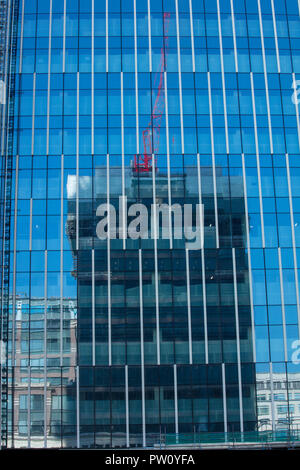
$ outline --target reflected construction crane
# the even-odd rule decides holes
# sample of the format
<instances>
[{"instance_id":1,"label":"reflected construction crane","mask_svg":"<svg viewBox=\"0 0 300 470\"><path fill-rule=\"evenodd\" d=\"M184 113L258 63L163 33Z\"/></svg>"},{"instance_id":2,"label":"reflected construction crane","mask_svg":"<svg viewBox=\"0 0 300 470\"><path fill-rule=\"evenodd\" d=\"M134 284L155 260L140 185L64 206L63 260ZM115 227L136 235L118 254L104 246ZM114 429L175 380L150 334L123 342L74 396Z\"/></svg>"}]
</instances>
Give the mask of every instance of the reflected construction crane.
<instances>
[{"instance_id":1,"label":"reflected construction crane","mask_svg":"<svg viewBox=\"0 0 300 470\"><path fill-rule=\"evenodd\" d=\"M133 171L136 173L148 173L152 171L152 155L156 155L159 150L159 141L161 122L165 107L165 97L164 74L166 67L166 58L168 43L168 33L170 17L170 13L166 12L163 16L163 29L164 33L163 38L163 44L161 50L160 66L154 82L154 89L158 89L149 123L146 129L142 131L143 139L143 153L134 155L134 164Z\"/></svg>"}]
</instances>

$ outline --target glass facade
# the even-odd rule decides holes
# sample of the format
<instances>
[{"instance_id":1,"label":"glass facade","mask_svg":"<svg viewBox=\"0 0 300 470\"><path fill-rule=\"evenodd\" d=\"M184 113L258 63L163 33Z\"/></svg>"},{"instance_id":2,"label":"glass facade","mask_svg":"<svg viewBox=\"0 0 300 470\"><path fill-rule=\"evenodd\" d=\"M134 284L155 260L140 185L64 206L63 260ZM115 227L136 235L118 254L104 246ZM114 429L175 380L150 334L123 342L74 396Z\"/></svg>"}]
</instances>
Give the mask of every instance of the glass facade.
<instances>
[{"instance_id":1,"label":"glass facade","mask_svg":"<svg viewBox=\"0 0 300 470\"><path fill-rule=\"evenodd\" d=\"M10 53L15 68L7 102L14 107L11 147L2 151L1 234L9 226L9 243L1 250L10 261L1 264L2 280L1 374L8 374L6 407L2 407L2 444L11 447L145 447L161 442L161 436L188 434L201 441L201 435L296 430L300 423L300 312L299 283L300 256L300 129L298 99L300 80L300 22L298 0L22 0L12 1L17 48ZM154 205L204 205L203 247L194 250L172 230L167 238L150 236L148 228L144 237L131 238L125 234L125 212L135 203L149 209ZM117 236L100 239L97 230L100 220L99 207L107 203L117 214ZM195 229L197 222L192 218L189 225ZM6 339L5 314L8 320Z\"/></svg>"}]
</instances>

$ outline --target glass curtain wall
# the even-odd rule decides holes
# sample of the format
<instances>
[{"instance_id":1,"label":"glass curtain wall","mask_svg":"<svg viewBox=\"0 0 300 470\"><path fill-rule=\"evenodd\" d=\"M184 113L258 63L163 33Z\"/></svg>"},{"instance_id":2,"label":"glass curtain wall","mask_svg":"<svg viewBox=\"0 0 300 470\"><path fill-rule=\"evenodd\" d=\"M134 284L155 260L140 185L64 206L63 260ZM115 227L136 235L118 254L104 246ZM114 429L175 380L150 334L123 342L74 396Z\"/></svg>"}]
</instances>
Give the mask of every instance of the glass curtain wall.
<instances>
[{"instance_id":1,"label":"glass curtain wall","mask_svg":"<svg viewBox=\"0 0 300 470\"><path fill-rule=\"evenodd\" d=\"M300 133L297 84L300 79L300 20L297 0L20 0L18 22L10 257L10 342L9 447L76 447L149 446L170 434L187 434L201 440L201 434L274 430L297 430L300 423L299 295L300 205ZM121 202L126 209L137 202L149 210L153 204L204 204L204 246L195 250L172 232L168 238L152 239L150 227L145 238L122 238ZM117 237L101 241L96 232L100 220L98 207L108 203L117 214ZM141 163L150 156L150 163L144 172ZM190 224L195 230L197 222L193 219Z\"/></svg>"}]
</instances>

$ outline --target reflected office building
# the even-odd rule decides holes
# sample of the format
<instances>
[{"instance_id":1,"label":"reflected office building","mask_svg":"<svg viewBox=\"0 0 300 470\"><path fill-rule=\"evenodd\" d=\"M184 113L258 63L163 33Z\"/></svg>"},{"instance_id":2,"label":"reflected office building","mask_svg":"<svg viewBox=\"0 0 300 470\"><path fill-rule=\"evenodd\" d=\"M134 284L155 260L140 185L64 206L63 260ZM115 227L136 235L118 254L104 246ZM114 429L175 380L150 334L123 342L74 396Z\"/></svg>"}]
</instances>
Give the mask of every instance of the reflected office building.
<instances>
[{"instance_id":1,"label":"reflected office building","mask_svg":"<svg viewBox=\"0 0 300 470\"><path fill-rule=\"evenodd\" d=\"M300 298L299 294L300 206L299 112L297 103L298 43L300 28L298 0L62 0L13 0L0 3L0 21L5 25L0 36L10 47L0 47L0 73L5 87L0 105L1 143L0 214L0 258L1 448L143 448L157 446L213 445L228 446L233 440L248 445L279 440L285 445L300 440ZM137 223L138 207L147 214L145 227ZM166 236L160 224L166 214L171 228ZM201 229L200 244L188 237ZM192 217L185 217L185 206L192 206ZM160 212L157 219L151 216L153 207Z\"/></svg>"}]
</instances>

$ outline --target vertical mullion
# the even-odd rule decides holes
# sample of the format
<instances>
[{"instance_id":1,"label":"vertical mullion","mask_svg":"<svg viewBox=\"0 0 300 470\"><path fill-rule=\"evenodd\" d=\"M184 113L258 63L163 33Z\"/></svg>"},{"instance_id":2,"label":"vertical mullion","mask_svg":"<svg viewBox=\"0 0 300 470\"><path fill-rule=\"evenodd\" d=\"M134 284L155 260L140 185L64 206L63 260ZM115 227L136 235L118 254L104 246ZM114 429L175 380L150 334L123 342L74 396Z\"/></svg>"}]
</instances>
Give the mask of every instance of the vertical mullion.
<instances>
[{"instance_id":1,"label":"vertical mullion","mask_svg":"<svg viewBox=\"0 0 300 470\"><path fill-rule=\"evenodd\" d=\"M179 431L178 422L178 395L177 376L177 365L175 364L173 365L174 381L174 403L175 421L175 431L176 435L177 435Z\"/></svg>"},{"instance_id":2,"label":"vertical mullion","mask_svg":"<svg viewBox=\"0 0 300 470\"><path fill-rule=\"evenodd\" d=\"M3 106L2 115L2 138L0 139L1 143L1 154L4 155L4 152L7 151L8 145L9 132L7 132L6 126L9 121L10 111L9 106ZM2 74L3 81L6 87L6 90L9 90L10 77L9 62L9 55L11 52L11 48L9 43L10 39L10 35L8 33L6 36L5 55L4 66L3 64L4 71ZM9 0L7 8L8 12L6 16L7 22L7 31L10 31L11 25L11 16L12 0ZM7 113L7 118L6 116Z\"/></svg>"},{"instance_id":3,"label":"vertical mullion","mask_svg":"<svg viewBox=\"0 0 300 470\"><path fill-rule=\"evenodd\" d=\"M125 369L124 367L125 373L125 406L126 426L126 447L128 448L130 447L129 436L129 399L128 380L128 365L125 365Z\"/></svg>"},{"instance_id":4,"label":"vertical mullion","mask_svg":"<svg viewBox=\"0 0 300 470\"><path fill-rule=\"evenodd\" d=\"M273 371L273 366L272 362L269 363L270 381L270 388L271 406L271 410L272 426L272 430L276 430L275 419L275 411L274 394L274 390Z\"/></svg>"},{"instance_id":5,"label":"vertical mullion","mask_svg":"<svg viewBox=\"0 0 300 470\"><path fill-rule=\"evenodd\" d=\"M79 248L79 96L80 76L78 71L77 74L77 98L76 121L76 249L78 252Z\"/></svg>"},{"instance_id":6,"label":"vertical mullion","mask_svg":"<svg viewBox=\"0 0 300 470\"><path fill-rule=\"evenodd\" d=\"M66 0L64 0L64 4L63 19L63 73L65 73L66 51Z\"/></svg>"},{"instance_id":7,"label":"vertical mullion","mask_svg":"<svg viewBox=\"0 0 300 470\"><path fill-rule=\"evenodd\" d=\"M281 301L282 319L283 338L284 344L284 354L285 362L289 361L288 360L287 353L287 345L286 326L285 307L284 288L283 283L282 262L281 249L282 248L278 247L278 254L279 266L280 286Z\"/></svg>"},{"instance_id":8,"label":"vertical mullion","mask_svg":"<svg viewBox=\"0 0 300 470\"><path fill-rule=\"evenodd\" d=\"M248 205L247 194L247 185L246 180L245 163L244 154L242 154L242 160L243 182L244 197L245 207L245 222L246 226L247 248L248 265L249 279L249 289L250 301L251 317L252 339L253 362L256 362L256 357L255 336L255 324L254 317L253 294L252 274L251 257L251 248L250 244L249 225Z\"/></svg>"},{"instance_id":9,"label":"vertical mullion","mask_svg":"<svg viewBox=\"0 0 300 470\"><path fill-rule=\"evenodd\" d=\"M214 202L215 218L216 240L216 248L219 249L219 235L218 212L218 204L217 195L216 172L215 163L214 140L213 118L212 109L211 86L210 76L210 72L208 70L207 74L208 84L209 111L210 117L210 128L211 144L212 162L213 180Z\"/></svg>"},{"instance_id":10,"label":"vertical mullion","mask_svg":"<svg viewBox=\"0 0 300 470\"><path fill-rule=\"evenodd\" d=\"M46 147L46 151L47 157L49 154L49 137L50 115L50 97L51 75L51 51L52 29L52 0L50 0L50 4L49 23L49 36L48 57L48 74L47 95L47 128Z\"/></svg>"},{"instance_id":11,"label":"vertical mullion","mask_svg":"<svg viewBox=\"0 0 300 470\"><path fill-rule=\"evenodd\" d=\"M14 221L14 233L13 256L13 278L12 301L12 336L11 343L12 341L11 361L12 367L14 371L15 365L15 356L16 328L15 324L16 314L16 276L17 254L17 236L18 204L18 198L19 176L19 154L16 157L16 170L15 193L15 198ZM12 383L12 402L14 399L14 392L13 394L14 387L14 383ZM14 430L14 414L13 412L12 421L12 425ZM12 441L14 441L14 432L12 429ZM5 345L7 349L8 354L8 345ZM3 369L0 367L1 373ZM29 354L29 361L30 359L30 352ZM3 258L3 252L2 255ZM3 290L3 284L2 287ZM2 334L2 328L1 331Z\"/></svg>"},{"instance_id":12,"label":"vertical mullion","mask_svg":"<svg viewBox=\"0 0 300 470\"><path fill-rule=\"evenodd\" d=\"M148 25L148 36L149 54L149 71L151 74L152 70L152 51L151 32L151 17L150 4L150 0L147 0L147 7Z\"/></svg>"},{"instance_id":13,"label":"vertical mullion","mask_svg":"<svg viewBox=\"0 0 300 470\"><path fill-rule=\"evenodd\" d=\"M48 304L47 295L47 289L48 253L46 248L45 253L45 259L44 282L44 294L45 298L44 305L44 447L47 448L47 418L48 420L47 411L47 302ZM51 45L52 37L52 0L50 0L49 21L49 36L48 59L48 72L47 95L47 126L46 149L46 154L49 159L49 144L50 122L50 98L51 76L51 59L52 43Z\"/></svg>"},{"instance_id":14,"label":"vertical mullion","mask_svg":"<svg viewBox=\"0 0 300 470\"><path fill-rule=\"evenodd\" d=\"M79 367L77 364L76 369L76 439L77 443L76 444L77 448L80 448L80 385L79 378L80 380L79 373Z\"/></svg>"},{"instance_id":15,"label":"vertical mullion","mask_svg":"<svg viewBox=\"0 0 300 470\"><path fill-rule=\"evenodd\" d=\"M137 34L136 13L136 0L133 0L134 12L134 50L135 72L135 99L136 121L136 153L139 154L139 112L138 105L139 107L138 90L138 71L137 50Z\"/></svg>"},{"instance_id":16,"label":"vertical mullion","mask_svg":"<svg viewBox=\"0 0 300 470\"><path fill-rule=\"evenodd\" d=\"M126 222L126 214L127 210L126 206L125 185L125 161L124 138L124 98L123 75L123 70L120 74L121 96L121 146L122 170L121 169L122 186L122 228L123 250L127 249L126 248L127 229Z\"/></svg>"},{"instance_id":17,"label":"vertical mullion","mask_svg":"<svg viewBox=\"0 0 300 470\"><path fill-rule=\"evenodd\" d=\"M235 65L235 72L238 73L238 62L237 47L236 38L235 19L235 15L234 11L233 0L230 0L231 10L231 18L232 22L233 38L234 51Z\"/></svg>"},{"instance_id":18,"label":"vertical mullion","mask_svg":"<svg viewBox=\"0 0 300 470\"><path fill-rule=\"evenodd\" d=\"M173 249L173 242L172 223L171 204L172 206L171 189L171 183L170 160L170 154L169 131L169 125L168 102L168 97L167 78L167 74L164 70L164 75L165 97L165 108L166 130L166 138L167 156L167 160L168 192L168 201L169 209L168 213L169 229L169 237L170 249Z\"/></svg>"},{"instance_id":19,"label":"vertical mullion","mask_svg":"<svg viewBox=\"0 0 300 470\"><path fill-rule=\"evenodd\" d=\"M94 0L92 0L92 21L91 42L91 152L93 156L94 154L94 33L95 35L94 26Z\"/></svg>"},{"instance_id":20,"label":"vertical mullion","mask_svg":"<svg viewBox=\"0 0 300 470\"><path fill-rule=\"evenodd\" d=\"M155 181L156 169L155 157L152 153L152 183L153 205L153 224L154 232L153 236L154 246L154 255L155 277L155 294L156 316L156 329L157 351L157 365L160 365L160 325L159 304L159 299L158 276L158 259L157 246L158 232L157 221L158 223L157 216L156 189L156 179Z\"/></svg>"},{"instance_id":21,"label":"vertical mullion","mask_svg":"<svg viewBox=\"0 0 300 470\"><path fill-rule=\"evenodd\" d=\"M45 255L44 282L44 448L47 448L47 273L48 269L47 267L48 255L47 250L45 250Z\"/></svg>"},{"instance_id":22,"label":"vertical mullion","mask_svg":"<svg viewBox=\"0 0 300 470\"><path fill-rule=\"evenodd\" d=\"M188 320L188 330L189 350L189 363L191 364L193 363L192 344L192 335L191 314L191 307L190 286L190 276L189 255L189 250L187 249L185 250L186 258L186 272L187 300Z\"/></svg>"},{"instance_id":23,"label":"vertical mullion","mask_svg":"<svg viewBox=\"0 0 300 470\"><path fill-rule=\"evenodd\" d=\"M33 157L34 153L34 147L35 129L35 106L36 88L36 72L34 72L33 75L33 91L32 110L32 127L31 146L31 154Z\"/></svg>"},{"instance_id":24,"label":"vertical mullion","mask_svg":"<svg viewBox=\"0 0 300 470\"><path fill-rule=\"evenodd\" d=\"M63 220L64 214L64 206L63 202L64 202L63 198L64 194L64 156L62 153L61 160L61 185L60 192L61 190L60 209L60 213L61 211L60 218L60 366L63 367L63 318L64 314L63 307L63 250L64 228Z\"/></svg>"},{"instance_id":25,"label":"vertical mullion","mask_svg":"<svg viewBox=\"0 0 300 470\"><path fill-rule=\"evenodd\" d=\"M226 435L228 430L227 415L227 405L226 386L226 380L225 367L225 363L222 363L222 384L223 404L223 415L224 425L225 441L227 441Z\"/></svg>"},{"instance_id":26,"label":"vertical mullion","mask_svg":"<svg viewBox=\"0 0 300 470\"><path fill-rule=\"evenodd\" d=\"M179 89L180 111L181 134L181 150L183 155L185 153L184 148L184 132L183 113L183 109L182 88L181 65L180 41L179 21L178 6L178 0L175 0L176 22L177 49L178 65L178 69Z\"/></svg>"},{"instance_id":27,"label":"vertical mullion","mask_svg":"<svg viewBox=\"0 0 300 470\"><path fill-rule=\"evenodd\" d=\"M207 364L209 363L208 344L208 337L207 316L207 311L206 290L206 284L205 263L205 257L204 246L201 250L201 262L202 280L203 300L203 304L204 326L204 330L205 352L205 363Z\"/></svg>"},{"instance_id":28,"label":"vertical mullion","mask_svg":"<svg viewBox=\"0 0 300 470\"><path fill-rule=\"evenodd\" d=\"M108 0L106 0L106 34L106 73L108 73L109 67L109 53L108 44L109 46L108 39Z\"/></svg>"},{"instance_id":29,"label":"vertical mullion","mask_svg":"<svg viewBox=\"0 0 300 470\"><path fill-rule=\"evenodd\" d=\"M32 226L33 208L33 200L31 196L30 201L30 207L29 224L29 250L31 253L32 247Z\"/></svg>"},{"instance_id":30,"label":"vertical mullion","mask_svg":"<svg viewBox=\"0 0 300 470\"><path fill-rule=\"evenodd\" d=\"M96 364L95 343L95 253L93 248L92 251L92 365L95 366Z\"/></svg>"},{"instance_id":31,"label":"vertical mullion","mask_svg":"<svg viewBox=\"0 0 300 470\"><path fill-rule=\"evenodd\" d=\"M260 161L258 141L257 127L256 114L255 97L254 92L253 75L251 71L250 73L251 92L252 98L253 115L254 125L254 132L256 151L256 156L257 170L258 180L259 198L260 208L261 228L262 244L262 248L265 248L265 236L264 227L263 208L262 195L261 180L260 165Z\"/></svg>"},{"instance_id":32,"label":"vertical mullion","mask_svg":"<svg viewBox=\"0 0 300 470\"><path fill-rule=\"evenodd\" d=\"M192 60L192 65L193 71L195 74L195 59L194 40L194 36L193 19L192 0L189 0L189 7L190 21L191 39Z\"/></svg>"},{"instance_id":33,"label":"vertical mullion","mask_svg":"<svg viewBox=\"0 0 300 470\"><path fill-rule=\"evenodd\" d=\"M270 109L269 94L268 83L267 72L266 59L265 52L264 37L262 20L261 9L260 0L257 0L258 6L259 23L260 27L261 42L262 48L262 56L263 60L264 76L265 84L266 98L267 108L268 120L269 134L270 146L271 154L273 154L273 142L272 129L271 116Z\"/></svg>"},{"instance_id":34,"label":"vertical mullion","mask_svg":"<svg viewBox=\"0 0 300 470\"><path fill-rule=\"evenodd\" d=\"M146 420L145 399L145 382L144 359L144 327L143 304L143 286L142 273L143 275L142 266L142 251L143 250L139 249L139 290L140 312L140 329L141 351L141 376L142 398L142 425L143 443L143 447L146 447Z\"/></svg>"},{"instance_id":35,"label":"vertical mullion","mask_svg":"<svg viewBox=\"0 0 300 470\"><path fill-rule=\"evenodd\" d=\"M21 27L20 42L20 46L19 65L19 74L23 73L22 72L23 48L23 42L24 24L24 12L25 0L22 0L22 8Z\"/></svg>"},{"instance_id":36,"label":"vertical mullion","mask_svg":"<svg viewBox=\"0 0 300 470\"><path fill-rule=\"evenodd\" d=\"M203 310L204 332L205 358L205 363L208 364L208 341L207 318L207 314L206 291L206 286L205 267L204 244L204 236L205 228L203 227L203 241L201 251L201 264L202 282L203 304ZM201 183L200 160L200 156L201 155L197 154L197 165L198 183L199 203L200 211L202 207L202 190ZM204 218L203 220L203 224L204 226Z\"/></svg>"},{"instance_id":37,"label":"vertical mullion","mask_svg":"<svg viewBox=\"0 0 300 470\"><path fill-rule=\"evenodd\" d=\"M282 72L281 71L280 64L280 60L278 42L277 28L276 21L276 17L274 4L274 0L270 0L271 2L272 15L274 34L275 44L277 63L278 73Z\"/></svg>"},{"instance_id":38,"label":"vertical mullion","mask_svg":"<svg viewBox=\"0 0 300 470\"><path fill-rule=\"evenodd\" d=\"M27 445L29 449L31 446L31 371L30 360L28 357L28 379L27 398Z\"/></svg>"},{"instance_id":39,"label":"vertical mullion","mask_svg":"<svg viewBox=\"0 0 300 470\"><path fill-rule=\"evenodd\" d=\"M7 223L7 218L10 225L10 215L7 211L7 201L10 196L7 186L8 181L11 176L7 170L10 149L9 146L9 139L10 133L7 129L10 119L10 107L8 101L7 106L3 106L1 115L2 121L2 132L1 147L2 161L3 165L1 175L2 183L4 192L2 202L3 217L2 224L3 229ZM9 0L2 7L5 13L7 24L6 45L4 54L5 54L1 76L5 88L3 89L5 100L2 104L6 104L6 93L9 102L9 97L11 77L11 65L9 59L12 53L12 48L9 31L11 27L10 19L14 17L14 5ZM8 358L4 361L3 368L0 359L0 379L2 383L2 374L6 368L6 376L4 380L6 384L5 390L0 383L0 396L1 400L0 409L0 448L2 448L2 432L3 434L2 424L5 428L7 434L8 428L8 403L3 404L3 391L8 391L9 373L7 366ZM5 270L10 268L5 266L5 254L6 250L5 237L5 231L4 229L2 241L2 274L1 291L4 297L9 296L1 302L1 321L2 327L4 318L3 311L6 308L4 302L10 302L10 292L6 292L4 285ZM12 318L13 322L12 343L13 350L12 353L12 364L13 369L12 374L12 406L14 406L14 380L15 356L14 352L15 334L15 311ZM3 328L1 328L0 347L4 349L5 354L9 355L9 350L8 346L9 338L5 337L5 344L3 344ZM14 445L14 424L15 415L14 410L12 410L12 448ZM3 413L7 422L2 422ZM7 446L9 437L6 435L6 443ZM7 316L7 322L10 316L8 311Z\"/></svg>"},{"instance_id":40,"label":"vertical mullion","mask_svg":"<svg viewBox=\"0 0 300 470\"><path fill-rule=\"evenodd\" d=\"M226 91L225 83L224 64L223 52L222 35L221 23L220 8L219 0L217 0L217 7L218 25L219 39L220 55L221 67L222 87L223 99L224 117L225 131L226 147L226 151L228 155L229 153L229 146L228 129L227 112Z\"/></svg>"},{"instance_id":41,"label":"vertical mullion","mask_svg":"<svg viewBox=\"0 0 300 470\"><path fill-rule=\"evenodd\" d=\"M106 167L107 165L107 199L108 215L107 213L108 225L109 231L107 239L107 271L108 293L108 354L109 362L110 367L112 364L112 357L111 334L111 260L110 255L111 257L111 252L110 239L111 241L110 232L110 175L110 171L109 154L107 154Z\"/></svg>"},{"instance_id":42,"label":"vertical mullion","mask_svg":"<svg viewBox=\"0 0 300 470\"><path fill-rule=\"evenodd\" d=\"M241 366L240 343L239 320L238 303L237 284L236 265L236 261L235 248L232 248L232 255L233 273L234 295L235 317L236 334L237 356L238 381L239 397L239 401L240 423L240 432L242 433L244 432L243 413L243 404L242 385Z\"/></svg>"}]
</instances>

